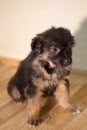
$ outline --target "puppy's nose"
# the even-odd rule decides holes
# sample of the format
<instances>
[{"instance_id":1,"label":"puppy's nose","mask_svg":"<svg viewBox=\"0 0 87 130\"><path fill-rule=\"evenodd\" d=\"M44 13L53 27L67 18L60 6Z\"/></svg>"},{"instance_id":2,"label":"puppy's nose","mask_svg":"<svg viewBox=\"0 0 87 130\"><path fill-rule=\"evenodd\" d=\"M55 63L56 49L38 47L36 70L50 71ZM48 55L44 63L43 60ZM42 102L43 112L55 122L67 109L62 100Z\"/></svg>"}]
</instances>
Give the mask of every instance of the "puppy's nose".
<instances>
[{"instance_id":1,"label":"puppy's nose","mask_svg":"<svg viewBox=\"0 0 87 130\"><path fill-rule=\"evenodd\" d=\"M65 59L64 61L64 65L68 65L72 63L72 59Z\"/></svg>"}]
</instances>

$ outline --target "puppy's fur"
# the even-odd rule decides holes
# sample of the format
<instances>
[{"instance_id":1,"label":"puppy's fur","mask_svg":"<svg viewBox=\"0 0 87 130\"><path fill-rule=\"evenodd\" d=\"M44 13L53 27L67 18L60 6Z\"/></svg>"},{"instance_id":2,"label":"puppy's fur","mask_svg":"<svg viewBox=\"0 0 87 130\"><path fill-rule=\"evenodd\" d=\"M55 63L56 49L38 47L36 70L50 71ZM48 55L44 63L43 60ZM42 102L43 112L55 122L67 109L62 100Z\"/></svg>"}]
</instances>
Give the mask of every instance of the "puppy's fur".
<instances>
[{"instance_id":1,"label":"puppy's fur","mask_svg":"<svg viewBox=\"0 0 87 130\"><path fill-rule=\"evenodd\" d=\"M65 109L66 109L72 112L77 112L77 110L72 108L72 106L69 101L69 77L72 61L72 47L74 46L75 42L74 43L74 38L71 34L69 30L61 27L59 28L52 27L52 28L42 33L37 35L32 41L31 46L32 51L30 53L21 63L15 75L13 76L8 85L8 92L11 97L17 102L22 102L26 100L27 100L28 104L28 123L32 125L37 126L40 122L39 118L39 114L41 109L46 103L48 97L51 96L55 96L60 105Z\"/></svg>"}]
</instances>

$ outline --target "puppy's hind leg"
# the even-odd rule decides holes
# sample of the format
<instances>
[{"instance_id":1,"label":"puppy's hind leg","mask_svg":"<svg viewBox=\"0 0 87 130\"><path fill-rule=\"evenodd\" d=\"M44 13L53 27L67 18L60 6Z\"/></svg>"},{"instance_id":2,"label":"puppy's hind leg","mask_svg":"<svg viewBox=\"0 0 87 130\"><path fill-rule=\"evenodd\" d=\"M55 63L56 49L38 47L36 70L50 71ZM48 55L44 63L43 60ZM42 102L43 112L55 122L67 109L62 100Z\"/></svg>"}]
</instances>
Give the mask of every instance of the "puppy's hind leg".
<instances>
[{"instance_id":1,"label":"puppy's hind leg","mask_svg":"<svg viewBox=\"0 0 87 130\"><path fill-rule=\"evenodd\" d=\"M23 101L21 94L18 89L16 85L16 83L14 77L9 81L7 89L8 93L13 99L15 102L20 103Z\"/></svg>"}]
</instances>

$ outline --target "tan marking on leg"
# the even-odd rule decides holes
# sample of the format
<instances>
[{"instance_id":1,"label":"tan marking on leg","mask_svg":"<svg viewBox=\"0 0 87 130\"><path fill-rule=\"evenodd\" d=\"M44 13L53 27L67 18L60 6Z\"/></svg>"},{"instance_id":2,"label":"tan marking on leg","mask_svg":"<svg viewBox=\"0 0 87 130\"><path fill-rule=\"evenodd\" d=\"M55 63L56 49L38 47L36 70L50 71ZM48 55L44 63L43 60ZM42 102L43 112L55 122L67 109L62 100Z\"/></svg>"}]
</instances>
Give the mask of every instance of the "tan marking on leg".
<instances>
[{"instance_id":1,"label":"tan marking on leg","mask_svg":"<svg viewBox=\"0 0 87 130\"><path fill-rule=\"evenodd\" d=\"M35 120L39 118L40 111L42 107L46 104L46 98L42 98L41 95L41 93L38 93L36 96L31 99L28 99L28 119L31 120Z\"/></svg>"},{"instance_id":2,"label":"tan marking on leg","mask_svg":"<svg viewBox=\"0 0 87 130\"><path fill-rule=\"evenodd\" d=\"M68 94L67 88L64 83L64 81L62 82L61 83L58 87L55 93L55 96L58 101L59 101L59 105L68 112L72 114L79 114L81 111L82 110L78 107L73 106L70 102L70 98L69 93Z\"/></svg>"},{"instance_id":3,"label":"tan marking on leg","mask_svg":"<svg viewBox=\"0 0 87 130\"><path fill-rule=\"evenodd\" d=\"M62 108L67 109L72 107L71 102L70 104L70 99L69 94L67 90L67 88L63 82L59 84L57 90L56 88L55 96L59 103Z\"/></svg>"}]
</instances>

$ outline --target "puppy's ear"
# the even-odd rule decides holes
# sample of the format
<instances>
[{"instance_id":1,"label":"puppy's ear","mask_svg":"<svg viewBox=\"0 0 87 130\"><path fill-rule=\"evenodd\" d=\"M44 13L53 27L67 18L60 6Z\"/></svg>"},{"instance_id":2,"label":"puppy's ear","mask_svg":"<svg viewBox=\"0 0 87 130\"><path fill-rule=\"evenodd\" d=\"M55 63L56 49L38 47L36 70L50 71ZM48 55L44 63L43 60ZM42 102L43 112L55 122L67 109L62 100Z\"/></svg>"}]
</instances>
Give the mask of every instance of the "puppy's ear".
<instances>
[{"instance_id":1,"label":"puppy's ear","mask_svg":"<svg viewBox=\"0 0 87 130\"><path fill-rule=\"evenodd\" d=\"M34 50L40 50L42 43L42 37L40 36L35 37L33 40L32 38L31 49Z\"/></svg>"},{"instance_id":2,"label":"puppy's ear","mask_svg":"<svg viewBox=\"0 0 87 130\"><path fill-rule=\"evenodd\" d=\"M71 30L66 29L66 38L68 42L68 44L70 47L71 48L75 45L75 41L74 36L73 37L70 31Z\"/></svg>"},{"instance_id":3,"label":"puppy's ear","mask_svg":"<svg viewBox=\"0 0 87 130\"><path fill-rule=\"evenodd\" d=\"M62 40L62 43L66 43L70 46L73 47L75 43L74 37L72 35L70 31L71 30L66 29L68 28L59 27L57 30L58 38L61 42Z\"/></svg>"},{"instance_id":4,"label":"puppy's ear","mask_svg":"<svg viewBox=\"0 0 87 130\"><path fill-rule=\"evenodd\" d=\"M68 45L71 49L75 44L75 40L73 36L71 34L70 39L68 42Z\"/></svg>"}]
</instances>

